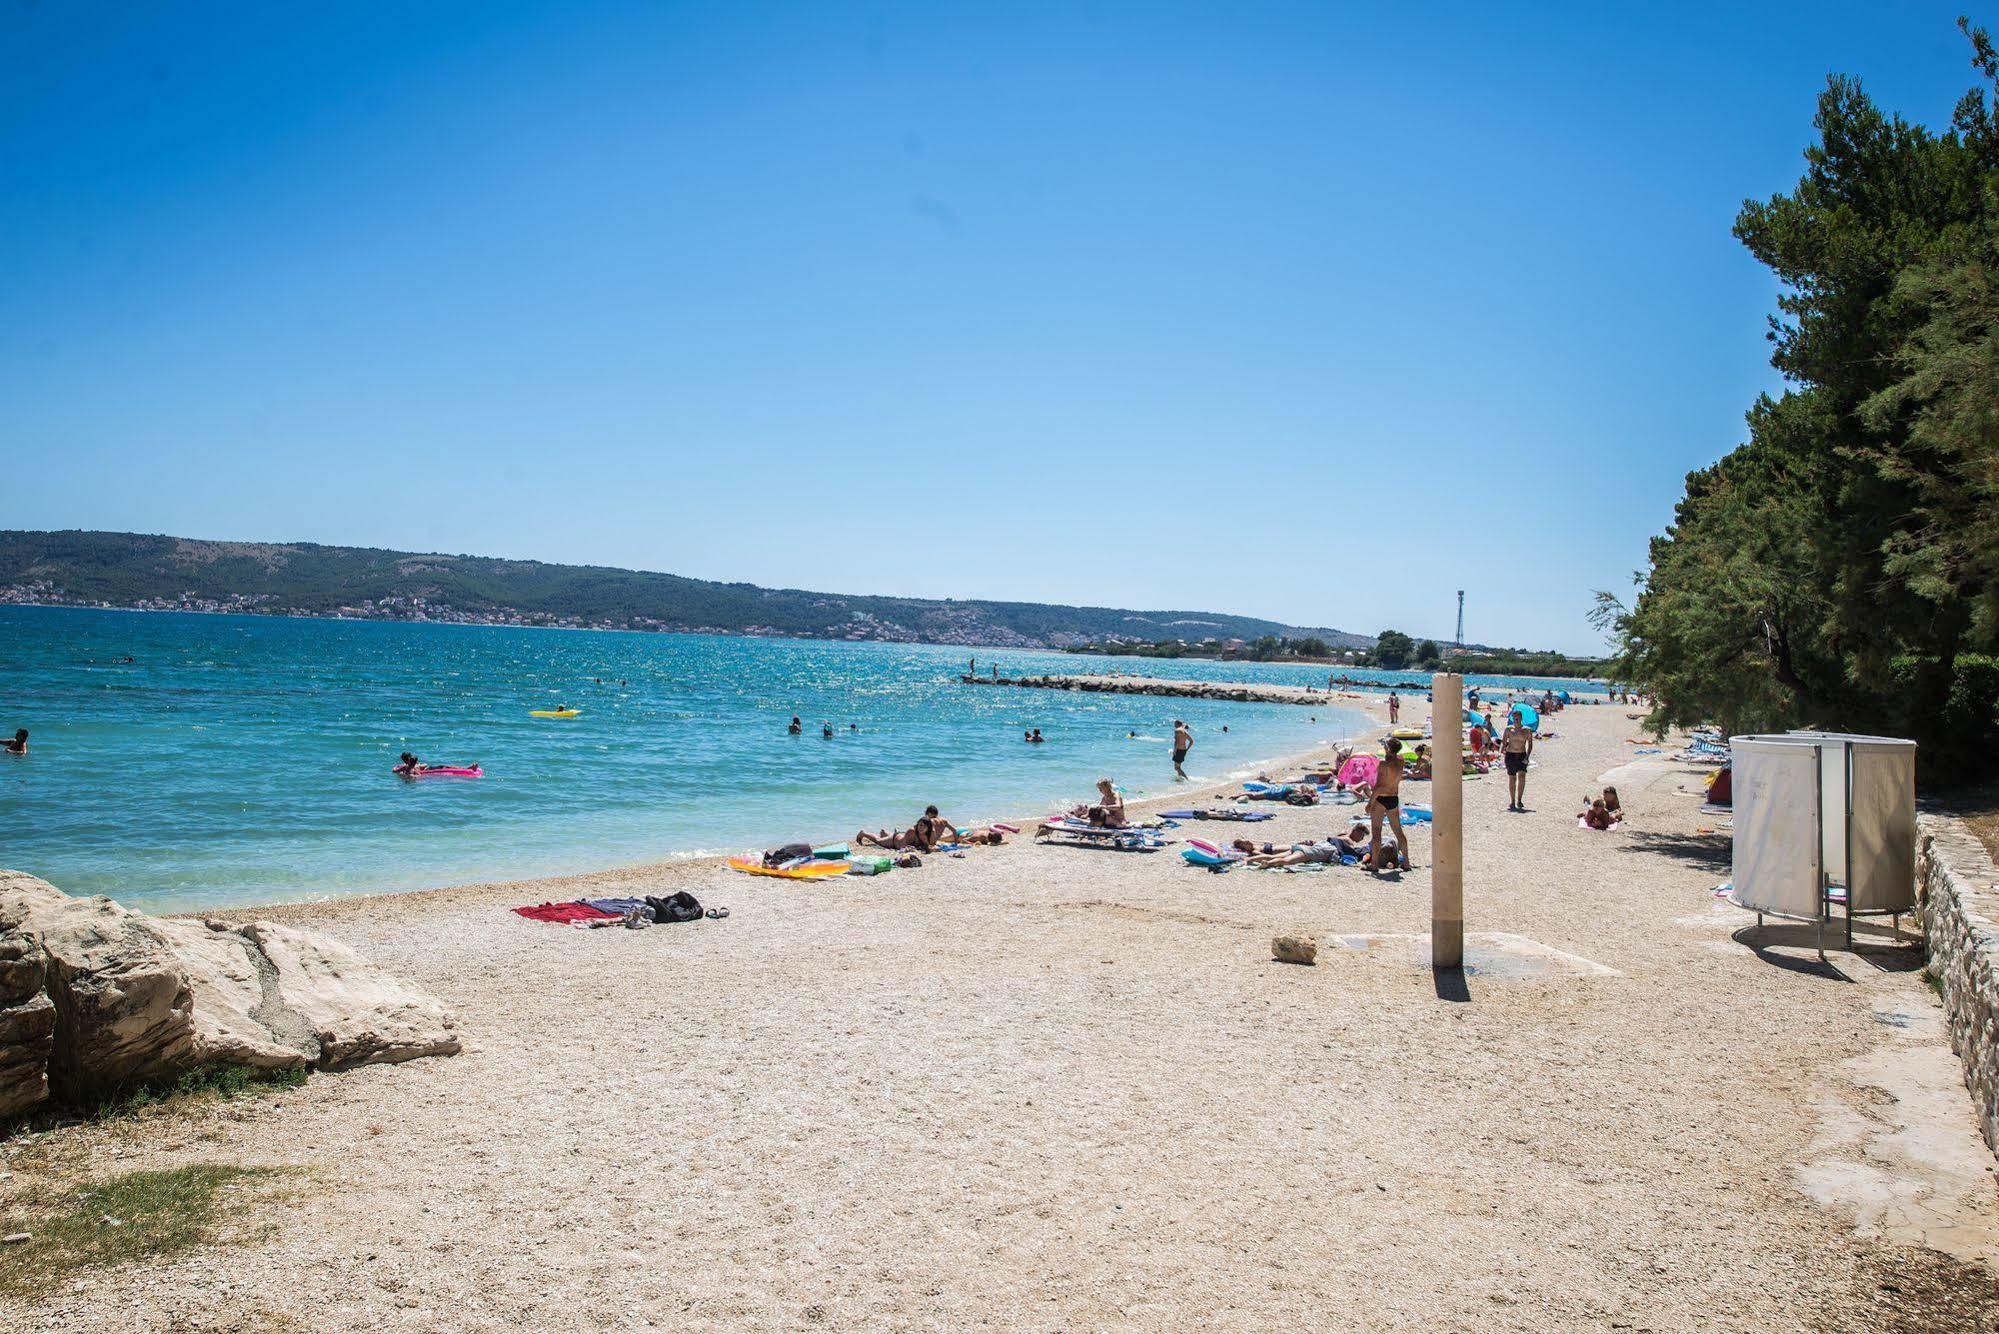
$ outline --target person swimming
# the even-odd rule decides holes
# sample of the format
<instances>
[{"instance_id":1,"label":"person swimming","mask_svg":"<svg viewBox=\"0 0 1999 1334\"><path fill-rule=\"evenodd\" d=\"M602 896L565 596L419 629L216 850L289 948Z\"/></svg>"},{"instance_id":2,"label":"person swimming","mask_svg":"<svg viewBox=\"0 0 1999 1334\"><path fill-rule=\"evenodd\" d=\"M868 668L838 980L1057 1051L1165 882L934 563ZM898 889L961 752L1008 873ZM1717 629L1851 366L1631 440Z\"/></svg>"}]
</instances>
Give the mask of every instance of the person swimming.
<instances>
[{"instance_id":1,"label":"person swimming","mask_svg":"<svg viewBox=\"0 0 1999 1334\"><path fill-rule=\"evenodd\" d=\"M13 737L0 742L0 749L10 754L27 754L30 732L26 728L17 729Z\"/></svg>"},{"instance_id":2,"label":"person swimming","mask_svg":"<svg viewBox=\"0 0 1999 1334\"><path fill-rule=\"evenodd\" d=\"M1045 740L1039 727L1032 729L1029 739L1032 743L1040 744L1044 742Z\"/></svg>"},{"instance_id":3,"label":"person swimming","mask_svg":"<svg viewBox=\"0 0 1999 1334\"><path fill-rule=\"evenodd\" d=\"M798 735L802 733L803 729L803 725L799 716L793 715L787 728L789 735Z\"/></svg>"},{"instance_id":4,"label":"person swimming","mask_svg":"<svg viewBox=\"0 0 1999 1334\"><path fill-rule=\"evenodd\" d=\"M835 734L830 721L822 721L822 737L826 739L832 739Z\"/></svg>"}]
</instances>

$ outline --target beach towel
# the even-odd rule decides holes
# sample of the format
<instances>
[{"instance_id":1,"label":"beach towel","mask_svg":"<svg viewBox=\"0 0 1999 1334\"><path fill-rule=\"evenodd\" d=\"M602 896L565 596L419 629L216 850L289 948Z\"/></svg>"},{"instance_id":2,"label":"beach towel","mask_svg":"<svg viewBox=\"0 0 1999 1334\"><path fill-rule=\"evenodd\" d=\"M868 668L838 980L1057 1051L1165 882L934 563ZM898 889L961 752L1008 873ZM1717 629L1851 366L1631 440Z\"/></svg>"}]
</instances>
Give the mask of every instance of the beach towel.
<instances>
[{"instance_id":1,"label":"beach towel","mask_svg":"<svg viewBox=\"0 0 1999 1334\"><path fill-rule=\"evenodd\" d=\"M1350 786L1373 783L1377 775L1380 761L1378 757L1370 755L1354 755L1348 759L1339 772L1339 781Z\"/></svg>"},{"instance_id":2,"label":"beach towel","mask_svg":"<svg viewBox=\"0 0 1999 1334\"><path fill-rule=\"evenodd\" d=\"M528 919L541 922L559 924L608 918L621 915L603 911L579 900L561 903L543 903L539 905L516 907L512 911Z\"/></svg>"}]
</instances>

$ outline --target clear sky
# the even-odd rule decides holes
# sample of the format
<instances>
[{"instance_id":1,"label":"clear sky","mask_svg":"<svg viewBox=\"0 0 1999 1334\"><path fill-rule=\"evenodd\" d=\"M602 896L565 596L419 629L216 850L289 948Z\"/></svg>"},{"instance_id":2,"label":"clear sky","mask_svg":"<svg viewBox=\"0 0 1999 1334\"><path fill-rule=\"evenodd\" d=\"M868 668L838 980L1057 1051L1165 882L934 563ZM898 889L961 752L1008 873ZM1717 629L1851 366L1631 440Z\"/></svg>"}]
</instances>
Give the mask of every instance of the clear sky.
<instances>
[{"instance_id":1,"label":"clear sky","mask_svg":"<svg viewBox=\"0 0 1999 1334\"><path fill-rule=\"evenodd\" d=\"M1645 5L1101 4L92 4L8 4L0 37L0 527L99 528L587 561L821 590L1218 609L1354 630L1450 634L1456 588L1468 589L1468 638L1575 650L1599 646L1584 620L1592 588L1625 588L1692 469L1736 444L1753 394L1774 384L1762 333L1776 288L1729 235L1739 202L1794 183L1826 73L1854 72L1885 105L1937 125L1972 79L1952 4Z\"/></svg>"}]
</instances>

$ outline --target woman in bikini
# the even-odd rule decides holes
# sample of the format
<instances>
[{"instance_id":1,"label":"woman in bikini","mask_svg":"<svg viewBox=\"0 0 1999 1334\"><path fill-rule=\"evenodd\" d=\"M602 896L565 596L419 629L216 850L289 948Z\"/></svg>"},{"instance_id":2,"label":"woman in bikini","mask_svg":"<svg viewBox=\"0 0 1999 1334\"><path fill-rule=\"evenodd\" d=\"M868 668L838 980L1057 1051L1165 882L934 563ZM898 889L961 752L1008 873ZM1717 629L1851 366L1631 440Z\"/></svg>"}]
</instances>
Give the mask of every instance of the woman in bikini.
<instances>
[{"instance_id":1,"label":"woman in bikini","mask_svg":"<svg viewBox=\"0 0 1999 1334\"><path fill-rule=\"evenodd\" d=\"M1370 872L1379 872L1385 848L1382 837L1382 826L1385 819L1393 831L1400 869L1412 869L1407 854L1406 835L1400 820L1399 807L1399 788L1404 772L1400 741L1390 737L1384 744L1385 756L1377 770L1368 807L1370 830L1375 855L1370 864Z\"/></svg>"}]
</instances>

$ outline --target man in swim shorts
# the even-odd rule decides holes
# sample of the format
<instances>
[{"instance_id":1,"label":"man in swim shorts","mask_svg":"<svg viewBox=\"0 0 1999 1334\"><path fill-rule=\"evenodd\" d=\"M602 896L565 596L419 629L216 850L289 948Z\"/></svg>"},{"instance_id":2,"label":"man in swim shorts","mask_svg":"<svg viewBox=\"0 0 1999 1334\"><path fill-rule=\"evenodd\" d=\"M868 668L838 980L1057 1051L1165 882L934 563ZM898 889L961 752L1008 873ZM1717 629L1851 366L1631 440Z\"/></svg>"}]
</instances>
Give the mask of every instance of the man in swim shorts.
<instances>
[{"instance_id":1,"label":"man in swim shorts","mask_svg":"<svg viewBox=\"0 0 1999 1334\"><path fill-rule=\"evenodd\" d=\"M1185 721L1175 719L1174 724L1172 759L1178 780L1185 781L1188 777L1183 768L1183 762L1193 743L1191 731Z\"/></svg>"},{"instance_id":2,"label":"man in swim shorts","mask_svg":"<svg viewBox=\"0 0 1999 1334\"><path fill-rule=\"evenodd\" d=\"M1535 738L1532 729L1525 726L1520 712L1515 710L1509 713L1508 725L1502 739L1502 748L1508 784L1509 811L1525 811L1524 798L1525 782Z\"/></svg>"}]
</instances>

